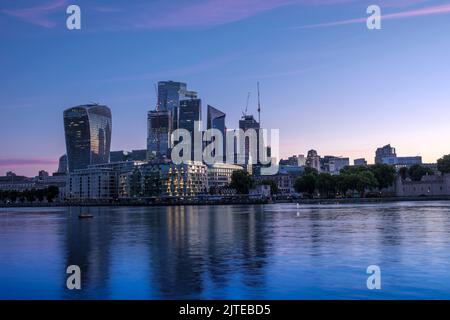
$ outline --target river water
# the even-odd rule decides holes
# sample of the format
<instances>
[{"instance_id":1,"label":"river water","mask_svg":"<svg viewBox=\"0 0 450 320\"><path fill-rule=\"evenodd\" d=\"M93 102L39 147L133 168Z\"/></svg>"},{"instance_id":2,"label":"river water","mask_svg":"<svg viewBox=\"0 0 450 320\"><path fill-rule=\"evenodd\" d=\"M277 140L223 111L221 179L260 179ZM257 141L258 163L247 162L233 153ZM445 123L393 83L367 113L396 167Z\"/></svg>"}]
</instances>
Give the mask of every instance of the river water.
<instances>
[{"instance_id":1,"label":"river water","mask_svg":"<svg viewBox=\"0 0 450 320\"><path fill-rule=\"evenodd\" d=\"M298 207L294 204L161 207L42 208L0 208L0 299L450 299L450 202L397 202L376 204L304 205ZM66 267L77 264L81 270L81 290L69 290L66 286ZM381 290L369 290L367 286L367 268L372 264L380 267ZM94 214L93 219L78 219L80 212Z\"/></svg>"}]
</instances>

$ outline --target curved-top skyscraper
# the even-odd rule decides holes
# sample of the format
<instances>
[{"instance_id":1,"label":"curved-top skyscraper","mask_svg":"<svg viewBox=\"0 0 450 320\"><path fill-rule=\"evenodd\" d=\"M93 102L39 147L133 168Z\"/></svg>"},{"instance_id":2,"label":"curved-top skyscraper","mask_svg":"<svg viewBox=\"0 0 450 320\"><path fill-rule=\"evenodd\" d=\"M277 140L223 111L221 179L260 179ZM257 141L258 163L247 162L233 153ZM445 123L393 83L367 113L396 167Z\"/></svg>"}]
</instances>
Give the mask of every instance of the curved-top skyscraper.
<instances>
[{"instance_id":1,"label":"curved-top skyscraper","mask_svg":"<svg viewBox=\"0 0 450 320\"><path fill-rule=\"evenodd\" d=\"M111 111L108 107L96 104L90 104L70 108L64 111L64 122L67 156L69 172L79 169L83 169L92 164L108 163L109 159L111 139L112 121Z\"/></svg>"}]
</instances>

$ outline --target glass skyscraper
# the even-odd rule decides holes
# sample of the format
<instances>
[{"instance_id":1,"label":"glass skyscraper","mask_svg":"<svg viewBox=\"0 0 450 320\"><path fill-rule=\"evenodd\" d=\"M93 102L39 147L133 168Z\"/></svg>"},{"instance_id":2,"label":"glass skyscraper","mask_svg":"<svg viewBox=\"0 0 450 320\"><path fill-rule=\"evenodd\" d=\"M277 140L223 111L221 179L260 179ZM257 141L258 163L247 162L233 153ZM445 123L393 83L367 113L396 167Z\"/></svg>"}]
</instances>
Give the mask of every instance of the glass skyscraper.
<instances>
[{"instance_id":1,"label":"glass skyscraper","mask_svg":"<svg viewBox=\"0 0 450 320\"><path fill-rule=\"evenodd\" d=\"M162 157L169 157L168 153L171 141L170 137L172 130L172 126L171 113L168 111L149 111L148 114L148 123L147 146L147 152L148 158L156 159L160 159Z\"/></svg>"},{"instance_id":2,"label":"glass skyscraper","mask_svg":"<svg viewBox=\"0 0 450 320\"><path fill-rule=\"evenodd\" d=\"M156 111L168 111L171 113L172 121L172 126L173 130L178 129L179 118L178 111L179 105L181 100L190 99L197 99L197 93L193 91L188 91L186 83L170 81L159 81L158 84L158 94Z\"/></svg>"},{"instance_id":3,"label":"glass skyscraper","mask_svg":"<svg viewBox=\"0 0 450 320\"><path fill-rule=\"evenodd\" d=\"M223 112L209 105L208 104L207 113L207 129L215 129L219 130L222 134L223 140L223 153L222 153L224 157L222 160L224 160L226 155L226 126L225 122L226 114Z\"/></svg>"},{"instance_id":4,"label":"glass skyscraper","mask_svg":"<svg viewBox=\"0 0 450 320\"><path fill-rule=\"evenodd\" d=\"M157 111L172 111L179 105L180 97L185 90L186 92L186 83L177 82L171 81L159 81L158 84L158 90Z\"/></svg>"},{"instance_id":5,"label":"glass skyscraper","mask_svg":"<svg viewBox=\"0 0 450 320\"><path fill-rule=\"evenodd\" d=\"M201 123L202 115L201 111L202 107L201 103L201 99L191 99L189 100L184 100L180 101L178 113L179 118L178 125L178 129L184 129L190 132L191 138L191 160L195 159L195 154L202 153L203 151L203 144L202 140L198 141L198 145L196 145L196 135L201 139ZM201 149L193 149L199 146Z\"/></svg>"},{"instance_id":6,"label":"glass skyscraper","mask_svg":"<svg viewBox=\"0 0 450 320\"><path fill-rule=\"evenodd\" d=\"M112 119L111 112L108 107L96 104L90 104L70 108L64 111L64 121L67 157L69 172L73 172L74 170L87 168L88 165L106 163L109 161L110 146L111 142Z\"/></svg>"},{"instance_id":7,"label":"glass skyscraper","mask_svg":"<svg viewBox=\"0 0 450 320\"><path fill-rule=\"evenodd\" d=\"M184 100L180 101L179 109L178 113L179 117L179 128L188 130L193 137L195 132L201 132L201 126L200 122L202 117L201 112L201 99L191 99L189 100ZM194 123L197 122L197 124Z\"/></svg>"}]
</instances>

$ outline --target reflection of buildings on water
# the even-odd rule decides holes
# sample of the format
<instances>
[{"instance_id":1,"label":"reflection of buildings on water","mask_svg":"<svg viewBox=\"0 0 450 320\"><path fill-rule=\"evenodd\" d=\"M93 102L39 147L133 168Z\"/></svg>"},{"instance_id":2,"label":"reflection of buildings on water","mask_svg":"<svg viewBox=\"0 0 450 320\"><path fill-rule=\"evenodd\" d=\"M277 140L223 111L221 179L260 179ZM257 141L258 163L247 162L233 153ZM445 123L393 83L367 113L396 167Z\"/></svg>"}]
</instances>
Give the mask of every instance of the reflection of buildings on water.
<instances>
[{"instance_id":1,"label":"reflection of buildings on water","mask_svg":"<svg viewBox=\"0 0 450 320\"><path fill-rule=\"evenodd\" d=\"M249 211L238 215L233 212L233 208L228 206L216 206L214 207L167 207L167 213L156 215L153 219L151 238L148 243L151 248L151 258L153 282L163 298L188 297L194 298L207 296L209 289L225 288L233 276L237 276L248 286L263 286L263 278L262 269L266 263L268 239L263 221L264 215L261 207L247 207Z\"/></svg>"},{"instance_id":2,"label":"reflection of buildings on water","mask_svg":"<svg viewBox=\"0 0 450 320\"><path fill-rule=\"evenodd\" d=\"M162 210L154 215L149 222L149 245L151 261L152 277L151 283L155 286L154 290L160 294L162 298L173 298L177 295L182 296L191 295L196 295L202 291L201 272L204 258L200 255L193 254L200 246L197 227L198 225L195 214L188 213L186 207L167 207L167 211Z\"/></svg>"},{"instance_id":3,"label":"reflection of buildings on water","mask_svg":"<svg viewBox=\"0 0 450 320\"><path fill-rule=\"evenodd\" d=\"M215 292L226 296L226 287L232 288L238 280L250 290L263 288L265 284L265 275L263 271L266 264L270 239L265 225L263 209L259 206L244 206L240 207L222 206L176 206L170 207L127 208L114 209L106 208L68 208L67 222L61 231L66 234L63 250L65 255L65 265L62 274L66 279L65 268L70 265L77 265L81 268L82 290L77 292L64 289L64 298L105 299L133 294L142 298L208 298ZM93 219L79 219L78 215L82 212L94 215Z\"/></svg>"},{"instance_id":4,"label":"reflection of buildings on water","mask_svg":"<svg viewBox=\"0 0 450 320\"><path fill-rule=\"evenodd\" d=\"M83 298L97 298L104 299L108 298L108 283L110 276L110 259L112 236L111 225L108 215L102 214L106 208L90 207L88 208L69 208L66 227L66 240L65 244L66 264L65 268L70 265L78 265L81 270L81 291L65 289L68 297L72 298L78 294L83 296ZM94 219L79 219L78 216L81 212L94 215Z\"/></svg>"}]
</instances>

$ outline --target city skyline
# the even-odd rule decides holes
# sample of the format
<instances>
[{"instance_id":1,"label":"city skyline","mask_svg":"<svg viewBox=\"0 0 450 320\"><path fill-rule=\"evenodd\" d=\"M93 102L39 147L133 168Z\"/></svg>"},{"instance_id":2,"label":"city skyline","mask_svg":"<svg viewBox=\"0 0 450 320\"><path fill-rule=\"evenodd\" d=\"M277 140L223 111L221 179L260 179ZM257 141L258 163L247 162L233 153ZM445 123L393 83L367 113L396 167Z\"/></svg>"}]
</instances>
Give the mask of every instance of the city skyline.
<instances>
[{"instance_id":1,"label":"city skyline","mask_svg":"<svg viewBox=\"0 0 450 320\"><path fill-rule=\"evenodd\" d=\"M147 112L155 109L157 100L152 86L159 80L183 81L197 91L205 105L218 106L227 116L227 128L236 128L246 102L247 92L251 92L249 113L256 116L256 82L261 81L262 103L262 128L280 128L280 150L282 158L316 149L320 155L332 155L366 159L373 164L375 149L389 143L396 147L399 155L422 156L424 162L434 162L448 151L447 146L450 129L445 120L450 114L448 106L450 95L446 86L450 81L450 65L446 57L450 44L446 39L449 22L446 1L378 1L384 13L402 15L383 20L383 30L367 31L365 22L349 20L365 17L366 1L324 1L314 5L304 1L242 1L232 10L225 4L213 11L215 1L197 1L191 6L180 3L167 23L161 18L152 25L141 24L137 26L129 24L142 2L124 9L118 2L110 1L107 9L95 1L79 3L84 15L82 30L71 32L65 29L64 23L66 1L47 1L47 6L29 8L24 1L5 2L0 9L1 23L0 39L5 44L1 54L0 66L4 71L0 77L1 143L0 174L10 171L30 176L36 175L39 170L56 171L59 157L65 153L64 129L61 113L69 107L94 101L111 107L114 119L111 150L146 149ZM170 15L167 6L154 2L162 17ZM129 48L126 55L116 53L124 47ZM269 34L274 43L268 44L264 39ZM87 48L90 54L80 53L78 48ZM188 14L190 19L180 19Z\"/></svg>"}]
</instances>

